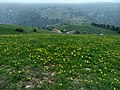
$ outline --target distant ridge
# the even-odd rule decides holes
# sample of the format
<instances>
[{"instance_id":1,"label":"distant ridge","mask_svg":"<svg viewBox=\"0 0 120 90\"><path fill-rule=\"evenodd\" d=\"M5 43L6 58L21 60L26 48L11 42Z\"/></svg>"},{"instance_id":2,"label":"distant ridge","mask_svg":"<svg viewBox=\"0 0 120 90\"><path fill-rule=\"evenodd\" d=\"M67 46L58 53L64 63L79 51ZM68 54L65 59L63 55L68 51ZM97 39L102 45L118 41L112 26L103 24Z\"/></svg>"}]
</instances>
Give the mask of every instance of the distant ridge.
<instances>
[{"instance_id":1,"label":"distant ridge","mask_svg":"<svg viewBox=\"0 0 120 90\"><path fill-rule=\"evenodd\" d=\"M38 27L50 25L54 25L63 23L80 24L82 23L89 24L92 22L99 22L104 24L108 24L118 26L120 26L120 3L96 3L78 4L11 4L5 3L7 4L0 4L0 23L5 24L14 24L19 25L34 26L38 26Z\"/></svg>"}]
</instances>

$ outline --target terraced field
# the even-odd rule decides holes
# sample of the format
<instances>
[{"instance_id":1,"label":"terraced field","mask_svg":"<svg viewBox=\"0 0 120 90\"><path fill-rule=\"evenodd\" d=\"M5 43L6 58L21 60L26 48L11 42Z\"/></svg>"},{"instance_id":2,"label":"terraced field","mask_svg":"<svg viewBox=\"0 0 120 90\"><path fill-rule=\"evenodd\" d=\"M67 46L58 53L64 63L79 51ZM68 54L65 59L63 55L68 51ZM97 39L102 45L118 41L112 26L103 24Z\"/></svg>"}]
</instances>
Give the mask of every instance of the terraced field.
<instances>
[{"instance_id":1,"label":"terraced field","mask_svg":"<svg viewBox=\"0 0 120 90\"><path fill-rule=\"evenodd\" d=\"M21 34L19 35L0 35L0 90L120 90L120 36L118 35L102 35L104 36L96 35L67 35L45 34Z\"/></svg>"}]
</instances>

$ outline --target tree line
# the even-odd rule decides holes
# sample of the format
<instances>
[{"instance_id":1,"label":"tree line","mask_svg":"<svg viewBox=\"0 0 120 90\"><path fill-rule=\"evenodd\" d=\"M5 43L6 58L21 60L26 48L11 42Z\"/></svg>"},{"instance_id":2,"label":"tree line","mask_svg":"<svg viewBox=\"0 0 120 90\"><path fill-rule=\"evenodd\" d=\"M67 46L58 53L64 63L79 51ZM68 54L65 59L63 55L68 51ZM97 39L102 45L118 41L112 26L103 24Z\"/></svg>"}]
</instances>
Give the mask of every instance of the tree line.
<instances>
[{"instance_id":1,"label":"tree line","mask_svg":"<svg viewBox=\"0 0 120 90\"><path fill-rule=\"evenodd\" d=\"M108 25L95 23L91 23L92 26L94 26L107 29L111 30L116 31L120 34L120 27L117 27L113 25Z\"/></svg>"}]
</instances>

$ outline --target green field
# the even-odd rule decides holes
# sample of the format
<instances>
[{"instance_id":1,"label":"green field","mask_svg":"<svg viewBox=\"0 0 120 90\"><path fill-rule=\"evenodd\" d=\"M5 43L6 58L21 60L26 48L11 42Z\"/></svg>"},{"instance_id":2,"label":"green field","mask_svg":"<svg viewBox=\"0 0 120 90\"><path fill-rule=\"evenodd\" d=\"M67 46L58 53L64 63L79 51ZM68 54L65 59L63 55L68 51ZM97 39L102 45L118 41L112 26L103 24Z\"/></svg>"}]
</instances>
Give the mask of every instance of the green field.
<instances>
[{"instance_id":1,"label":"green field","mask_svg":"<svg viewBox=\"0 0 120 90\"><path fill-rule=\"evenodd\" d=\"M67 35L45 34L20 34L8 35L2 34L4 35L0 35L0 90L120 90L120 36L118 35L102 35L104 36L96 35Z\"/></svg>"},{"instance_id":2,"label":"green field","mask_svg":"<svg viewBox=\"0 0 120 90\"><path fill-rule=\"evenodd\" d=\"M0 34L22 34L35 33L33 31L33 27L29 26L20 26L12 25L0 24ZM44 34L48 33L52 33L46 30L44 30L37 28L35 29L37 29L37 33L41 33L43 34L46 33ZM24 32L18 32L17 33L16 28L20 28L24 29Z\"/></svg>"},{"instance_id":3,"label":"green field","mask_svg":"<svg viewBox=\"0 0 120 90\"><path fill-rule=\"evenodd\" d=\"M61 30L61 31L65 29L67 31L77 30L78 31L82 34L82 33L87 32L87 34L97 34L112 35L118 35L118 32L117 31L113 31L108 29L105 29L89 25L63 25L59 26L56 26L57 29ZM12 25L0 24L0 34L26 34L30 33L28 34L33 33L34 35L33 28L34 27L28 26L20 26ZM53 32L50 31L37 28L35 29L37 29L37 33L45 34L49 34ZM17 29L15 28L20 28L24 29L24 32L20 32L14 31Z\"/></svg>"},{"instance_id":4,"label":"green field","mask_svg":"<svg viewBox=\"0 0 120 90\"><path fill-rule=\"evenodd\" d=\"M64 29L67 31L77 30L78 31L81 33L86 32L89 34L102 34L100 33L107 35L115 35L119 34L115 31L114 31L107 29L97 27L89 25L64 25L56 27L61 30L65 30Z\"/></svg>"}]
</instances>

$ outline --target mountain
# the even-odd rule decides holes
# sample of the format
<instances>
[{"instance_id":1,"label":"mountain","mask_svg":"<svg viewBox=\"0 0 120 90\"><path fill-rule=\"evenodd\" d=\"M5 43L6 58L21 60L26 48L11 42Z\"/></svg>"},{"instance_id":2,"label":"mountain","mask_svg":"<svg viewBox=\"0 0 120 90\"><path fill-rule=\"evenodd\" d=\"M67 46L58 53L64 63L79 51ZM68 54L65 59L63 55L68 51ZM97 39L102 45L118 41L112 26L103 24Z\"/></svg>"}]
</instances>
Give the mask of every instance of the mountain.
<instances>
[{"instance_id":1,"label":"mountain","mask_svg":"<svg viewBox=\"0 0 120 90\"><path fill-rule=\"evenodd\" d=\"M120 26L120 4L118 3L101 3L99 4L96 3L92 4L0 4L0 23L3 24L14 24L19 25L34 26L43 27L49 25L57 25L62 23L79 24L79 25L84 24L88 25L89 24L92 22L97 22L105 24L115 25L116 26Z\"/></svg>"},{"instance_id":2,"label":"mountain","mask_svg":"<svg viewBox=\"0 0 120 90\"><path fill-rule=\"evenodd\" d=\"M91 18L92 17L100 23L108 24L118 26L120 26L120 22L119 24L120 20L120 4L112 4L115 6L104 7L100 7L102 8L88 10L88 14Z\"/></svg>"}]
</instances>

